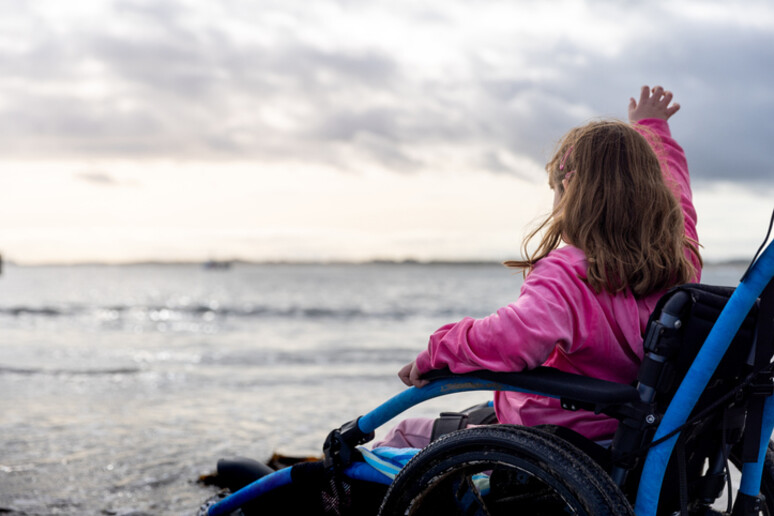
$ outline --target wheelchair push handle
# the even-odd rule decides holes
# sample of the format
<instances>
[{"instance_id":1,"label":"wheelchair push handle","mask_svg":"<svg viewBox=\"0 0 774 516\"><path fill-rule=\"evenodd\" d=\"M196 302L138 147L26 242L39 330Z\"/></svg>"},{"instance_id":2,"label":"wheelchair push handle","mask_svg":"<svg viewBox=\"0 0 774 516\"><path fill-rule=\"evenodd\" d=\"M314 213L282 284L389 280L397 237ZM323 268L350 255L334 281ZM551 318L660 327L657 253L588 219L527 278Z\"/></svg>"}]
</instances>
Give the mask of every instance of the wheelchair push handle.
<instances>
[{"instance_id":1,"label":"wheelchair push handle","mask_svg":"<svg viewBox=\"0 0 774 516\"><path fill-rule=\"evenodd\" d=\"M684 291L677 291L662 307L659 318L648 326L648 331L643 343L645 354L638 376L638 382L637 389L643 402L650 403L655 399L657 392L657 386L662 382L664 374L669 374L669 369L665 367L665 363L678 351L680 343L678 335L681 328L685 309L691 301L690 294Z\"/></svg>"}]
</instances>

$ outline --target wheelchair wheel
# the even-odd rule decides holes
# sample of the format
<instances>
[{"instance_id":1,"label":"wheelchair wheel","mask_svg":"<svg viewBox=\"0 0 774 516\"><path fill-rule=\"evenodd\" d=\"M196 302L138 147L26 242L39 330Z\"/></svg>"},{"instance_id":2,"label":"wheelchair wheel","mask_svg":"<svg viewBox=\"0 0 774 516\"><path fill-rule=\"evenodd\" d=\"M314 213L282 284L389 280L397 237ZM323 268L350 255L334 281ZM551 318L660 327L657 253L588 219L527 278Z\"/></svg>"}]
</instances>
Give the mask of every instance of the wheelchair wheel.
<instances>
[{"instance_id":1,"label":"wheelchair wheel","mask_svg":"<svg viewBox=\"0 0 774 516\"><path fill-rule=\"evenodd\" d=\"M379 512L380 516L411 515L416 516L440 514L482 516L515 515L546 515L633 516L631 505L603 469L572 445L557 437L535 428L503 425L470 428L449 434L432 443L413 458L396 477L384 498Z\"/></svg>"}]
</instances>

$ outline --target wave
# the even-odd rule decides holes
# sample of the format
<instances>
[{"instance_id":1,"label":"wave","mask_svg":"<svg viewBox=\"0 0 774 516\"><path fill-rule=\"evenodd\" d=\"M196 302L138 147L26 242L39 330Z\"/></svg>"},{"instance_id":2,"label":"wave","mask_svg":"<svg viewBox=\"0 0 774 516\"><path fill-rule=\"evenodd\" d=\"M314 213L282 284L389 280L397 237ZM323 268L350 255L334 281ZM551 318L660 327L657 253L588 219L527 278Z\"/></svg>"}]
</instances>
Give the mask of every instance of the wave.
<instances>
[{"instance_id":1,"label":"wave","mask_svg":"<svg viewBox=\"0 0 774 516\"><path fill-rule=\"evenodd\" d=\"M236 351L226 352L208 352L203 354L199 362L204 365L211 365L235 367L244 367L286 365L308 366L323 365L374 364L396 364L403 365L416 356L416 350L391 347L375 348L345 347L331 347L326 349L288 351L278 348L258 348L243 352Z\"/></svg>"},{"instance_id":2,"label":"wave","mask_svg":"<svg viewBox=\"0 0 774 516\"><path fill-rule=\"evenodd\" d=\"M417 316L455 316L455 310L445 307L405 308L377 310L370 310L358 307L339 307L335 308L323 307L297 306L280 307L272 306L213 306L201 304L184 306L144 305L125 305L91 306L72 305L55 307L47 306L22 306L0 307L0 316L19 318L93 317L102 320L112 320L128 318L141 320L146 319L153 321L202 319L208 321L227 318L262 319L374 319L401 320Z\"/></svg>"},{"instance_id":3,"label":"wave","mask_svg":"<svg viewBox=\"0 0 774 516\"><path fill-rule=\"evenodd\" d=\"M141 372L141 368L133 367L107 368L89 369L71 369L31 368L23 368L0 365L0 374L37 375L82 375L86 376L99 375L116 375L135 374Z\"/></svg>"},{"instance_id":4,"label":"wave","mask_svg":"<svg viewBox=\"0 0 774 516\"><path fill-rule=\"evenodd\" d=\"M19 317L17 316L31 315L35 316L54 317L65 315L65 312L57 308L45 307L38 307L16 306L17 307L0 308L0 314L4 314Z\"/></svg>"}]
</instances>

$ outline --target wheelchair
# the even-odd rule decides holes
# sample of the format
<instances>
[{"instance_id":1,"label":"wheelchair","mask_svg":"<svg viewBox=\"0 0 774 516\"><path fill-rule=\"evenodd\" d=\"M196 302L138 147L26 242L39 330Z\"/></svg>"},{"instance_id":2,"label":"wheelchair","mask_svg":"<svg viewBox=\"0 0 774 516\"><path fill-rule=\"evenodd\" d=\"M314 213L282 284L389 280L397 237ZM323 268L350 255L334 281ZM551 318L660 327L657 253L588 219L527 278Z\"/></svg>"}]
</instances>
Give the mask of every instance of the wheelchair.
<instances>
[{"instance_id":1,"label":"wheelchair","mask_svg":"<svg viewBox=\"0 0 774 516\"><path fill-rule=\"evenodd\" d=\"M763 244L737 288L690 284L674 288L661 299L650 319L644 341L645 354L635 385L619 384L542 367L517 373L474 372L462 375L433 371L430 384L420 389L409 388L368 413L333 430L325 440L323 460L276 470L229 494L223 494L205 503L198 513L203 516L291 513L319 514L442 515L490 516L507 515L727 515L735 516L774 515L774 446L769 442L774 428L774 280L774 244ZM387 475L365 461L361 445L372 439L374 430L415 404L446 394L478 390L520 391L558 398L566 410L588 410L615 418L620 422L611 444L603 447L566 428L545 425L534 427L498 424L466 428L442 436ZM732 466L740 471L740 485L733 485Z\"/></svg>"}]
</instances>

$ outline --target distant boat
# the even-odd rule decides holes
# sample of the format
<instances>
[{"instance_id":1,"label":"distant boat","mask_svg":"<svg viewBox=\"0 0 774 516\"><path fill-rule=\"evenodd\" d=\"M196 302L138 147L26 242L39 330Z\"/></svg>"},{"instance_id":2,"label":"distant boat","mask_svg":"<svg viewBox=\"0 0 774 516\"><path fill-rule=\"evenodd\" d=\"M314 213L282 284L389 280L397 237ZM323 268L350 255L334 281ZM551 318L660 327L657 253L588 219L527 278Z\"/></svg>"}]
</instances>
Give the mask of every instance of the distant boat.
<instances>
[{"instance_id":1,"label":"distant boat","mask_svg":"<svg viewBox=\"0 0 774 516\"><path fill-rule=\"evenodd\" d=\"M232 265L232 261L228 260L206 260L202 265L204 269L209 270L225 270L229 269Z\"/></svg>"}]
</instances>

